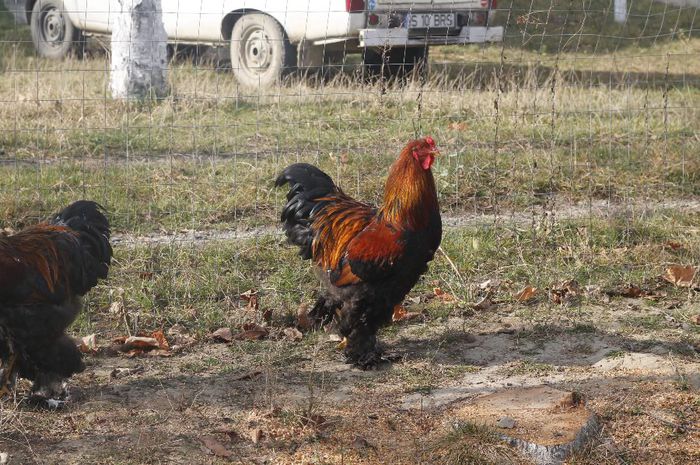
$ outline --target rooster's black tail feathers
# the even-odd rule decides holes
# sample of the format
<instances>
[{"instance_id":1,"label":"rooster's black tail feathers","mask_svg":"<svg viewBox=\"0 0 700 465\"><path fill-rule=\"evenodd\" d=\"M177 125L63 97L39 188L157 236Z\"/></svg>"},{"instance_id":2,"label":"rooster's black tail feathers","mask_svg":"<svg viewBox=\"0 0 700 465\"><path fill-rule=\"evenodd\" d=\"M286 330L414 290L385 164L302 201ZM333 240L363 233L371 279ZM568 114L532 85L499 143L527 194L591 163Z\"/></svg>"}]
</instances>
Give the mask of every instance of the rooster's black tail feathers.
<instances>
[{"instance_id":1,"label":"rooster's black tail feathers","mask_svg":"<svg viewBox=\"0 0 700 465\"><path fill-rule=\"evenodd\" d=\"M302 163L298 163L289 166L278 176L274 186L279 187L288 183L291 187L287 195L287 203L281 212L281 219L285 233L289 242L300 247L300 255L305 259L310 259L312 255L313 232L311 228L311 216L327 202L317 200L328 195L339 191L332 179L325 173L313 165Z\"/></svg>"}]
</instances>

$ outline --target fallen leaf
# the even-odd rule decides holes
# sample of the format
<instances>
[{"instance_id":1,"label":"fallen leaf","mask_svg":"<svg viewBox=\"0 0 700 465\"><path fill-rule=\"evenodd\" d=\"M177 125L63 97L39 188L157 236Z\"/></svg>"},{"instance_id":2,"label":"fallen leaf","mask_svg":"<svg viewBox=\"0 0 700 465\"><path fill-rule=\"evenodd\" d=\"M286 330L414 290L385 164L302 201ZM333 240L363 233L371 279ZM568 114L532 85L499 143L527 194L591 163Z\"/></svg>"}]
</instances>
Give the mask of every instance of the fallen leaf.
<instances>
[{"instance_id":1,"label":"fallen leaf","mask_svg":"<svg viewBox=\"0 0 700 465\"><path fill-rule=\"evenodd\" d=\"M392 316L392 321L395 322L404 321L414 319L421 316L421 313L415 312L408 312L404 306L400 305L395 305Z\"/></svg>"},{"instance_id":2,"label":"fallen leaf","mask_svg":"<svg viewBox=\"0 0 700 465\"><path fill-rule=\"evenodd\" d=\"M536 295L538 288L530 286L524 288L514 296L517 302L525 303L533 299Z\"/></svg>"},{"instance_id":3,"label":"fallen leaf","mask_svg":"<svg viewBox=\"0 0 700 465\"><path fill-rule=\"evenodd\" d=\"M159 349L164 350L169 350L170 347L168 342L162 330L155 330L150 336L157 340Z\"/></svg>"},{"instance_id":4,"label":"fallen leaf","mask_svg":"<svg viewBox=\"0 0 700 465\"><path fill-rule=\"evenodd\" d=\"M308 330L313 328L313 323L311 319L308 314L308 306L305 304L301 304L297 312L297 327L303 330Z\"/></svg>"},{"instance_id":5,"label":"fallen leaf","mask_svg":"<svg viewBox=\"0 0 700 465\"><path fill-rule=\"evenodd\" d=\"M154 277L154 273L152 272L140 272L138 275L140 279L148 280L152 279Z\"/></svg>"},{"instance_id":6,"label":"fallen leaf","mask_svg":"<svg viewBox=\"0 0 700 465\"><path fill-rule=\"evenodd\" d=\"M683 247L681 243L674 241L670 241L666 242L665 246L675 251L680 249Z\"/></svg>"},{"instance_id":7,"label":"fallen leaf","mask_svg":"<svg viewBox=\"0 0 700 465\"><path fill-rule=\"evenodd\" d=\"M259 340L264 338L270 333L267 329L261 326L251 323L248 324L244 324L242 328L244 330L234 336L233 335L233 339L240 340Z\"/></svg>"},{"instance_id":8,"label":"fallen leaf","mask_svg":"<svg viewBox=\"0 0 700 465\"><path fill-rule=\"evenodd\" d=\"M341 154L339 159L342 165L343 164L347 164L349 160L349 156L348 153L345 152Z\"/></svg>"},{"instance_id":9,"label":"fallen leaf","mask_svg":"<svg viewBox=\"0 0 700 465\"><path fill-rule=\"evenodd\" d=\"M303 338L303 334L297 329L293 327L288 327L283 330L284 336L285 334L285 339L295 342L301 341Z\"/></svg>"},{"instance_id":10,"label":"fallen leaf","mask_svg":"<svg viewBox=\"0 0 700 465\"><path fill-rule=\"evenodd\" d=\"M91 353L93 354L97 352L96 334L90 334L92 335L85 336L80 339L80 343L78 346L79 351L83 353Z\"/></svg>"},{"instance_id":11,"label":"fallen leaf","mask_svg":"<svg viewBox=\"0 0 700 465\"><path fill-rule=\"evenodd\" d=\"M637 298L647 293L641 289L641 288L633 284L631 284L623 288L619 291L619 295L630 298Z\"/></svg>"},{"instance_id":12,"label":"fallen leaf","mask_svg":"<svg viewBox=\"0 0 700 465\"><path fill-rule=\"evenodd\" d=\"M239 295L240 298L246 301L250 301L252 297L252 296L257 294L257 291L253 289L250 289L240 294Z\"/></svg>"},{"instance_id":13,"label":"fallen leaf","mask_svg":"<svg viewBox=\"0 0 700 465\"><path fill-rule=\"evenodd\" d=\"M250 430L250 438L253 443L253 444L257 444L261 441L264 436L264 432L259 428L254 428Z\"/></svg>"},{"instance_id":14,"label":"fallen leaf","mask_svg":"<svg viewBox=\"0 0 700 465\"><path fill-rule=\"evenodd\" d=\"M439 299L444 302L451 302L457 300L454 296L448 293L447 293L440 288L436 286L433 290L434 295Z\"/></svg>"},{"instance_id":15,"label":"fallen leaf","mask_svg":"<svg viewBox=\"0 0 700 465\"><path fill-rule=\"evenodd\" d=\"M210 336L212 339L228 343L233 341L233 335L230 328L223 327L214 331Z\"/></svg>"},{"instance_id":16,"label":"fallen leaf","mask_svg":"<svg viewBox=\"0 0 700 465\"><path fill-rule=\"evenodd\" d=\"M269 310L265 310L262 315L263 321L264 321L269 324L270 324L272 319L273 311L272 309L267 309Z\"/></svg>"},{"instance_id":17,"label":"fallen leaf","mask_svg":"<svg viewBox=\"0 0 700 465\"><path fill-rule=\"evenodd\" d=\"M204 451L219 457L229 457L235 453L229 450L215 438L211 436L204 436L199 439L207 450L208 451Z\"/></svg>"},{"instance_id":18,"label":"fallen leaf","mask_svg":"<svg viewBox=\"0 0 700 465\"><path fill-rule=\"evenodd\" d=\"M552 288L549 295L550 299L553 303L562 304L570 301L580 294L581 290L577 280L567 280L558 284Z\"/></svg>"},{"instance_id":19,"label":"fallen leaf","mask_svg":"<svg viewBox=\"0 0 700 465\"><path fill-rule=\"evenodd\" d=\"M673 265L668 268L663 276L663 279L679 287L690 287L695 276L696 271L693 266L687 266Z\"/></svg>"},{"instance_id":20,"label":"fallen leaf","mask_svg":"<svg viewBox=\"0 0 700 465\"><path fill-rule=\"evenodd\" d=\"M240 298L248 302L247 307L248 310L252 310L257 311L259 307L259 300L257 291L252 289L240 294Z\"/></svg>"},{"instance_id":21,"label":"fallen leaf","mask_svg":"<svg viewBox=\"0 0 700 465\"><path fill-rule=\"evenodd\" d=\"M121 350L125 352L129 352L133 349L140 350L144 350L155 349L160 347L159 341L155 337L137 336L130 336L125 339Z\"/></svg>"},{"instance_id":22,"label":"fallen leaf","mask_svg":"<svg viewBox=\"0 0 700 465\"><path fill-rule=\"evenodd\" d=\"M691 322L696 325L700 325L700 314L696 314L698 315L691 316L690 319Z\"/></svg>"}]
</instances>

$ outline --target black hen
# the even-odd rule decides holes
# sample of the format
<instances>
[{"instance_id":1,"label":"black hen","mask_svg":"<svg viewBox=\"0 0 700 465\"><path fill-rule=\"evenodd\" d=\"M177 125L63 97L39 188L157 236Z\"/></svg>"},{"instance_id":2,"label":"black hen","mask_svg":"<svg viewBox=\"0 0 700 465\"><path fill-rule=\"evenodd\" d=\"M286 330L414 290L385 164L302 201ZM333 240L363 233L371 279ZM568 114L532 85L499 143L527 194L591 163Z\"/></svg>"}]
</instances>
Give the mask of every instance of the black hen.
<instances>
[{"instance_id":1,"label":"black hen","mask_svg":"<svg viewBox=\"0 0 700 465\"><path fill-rule=\"evenodd\" d=\"M81 298L102 279L106 279L112 256L109 224L101 206L94 202L82 200L71 204L47 222L36 225L10 236L0 236L0 357L3 368L0 380L0 397L9 393L15 378L19 376L35 381L32 390L35 395L47 398L65 396L64 380L84 369L81 353L65 331L77 316L82 306Z\"/></svg>"}]
</instances>

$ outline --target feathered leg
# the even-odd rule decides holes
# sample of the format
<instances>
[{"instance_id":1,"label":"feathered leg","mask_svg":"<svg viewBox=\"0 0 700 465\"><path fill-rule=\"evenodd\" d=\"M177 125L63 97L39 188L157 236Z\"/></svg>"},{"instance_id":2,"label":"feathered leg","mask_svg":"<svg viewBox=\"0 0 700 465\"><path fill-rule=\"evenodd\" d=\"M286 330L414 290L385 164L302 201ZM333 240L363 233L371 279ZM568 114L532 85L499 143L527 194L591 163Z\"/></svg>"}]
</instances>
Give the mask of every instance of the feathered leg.
<instances>
[{"instance_id":1,"label":"feathered leg","mask_svg":"<svg viewBox=\"0 0 700 465\"><path fill-rule=\"evenodd\" d=\"M382 351L377 342L377 333L381 322L370 317L372 313L364 303L357 302L353 304L347 302L341 310L338 319L338 328L340 335L346 338L346 344L344 351L346 361L364 370L375 368L386 361L382 356Z\"/></svg>"},{"instance_id":2,"label":"feathered leg","mask_svg":"<svg viewBox=\"0 0 700 465\"><path fill-rule=\"evenodd\" d=\"M75 373L83 371L85 366L82 360L82 355L72 340L64 334L52 344L48 346L42 347L40 351L35 351L31 354L37 366L37 371L32 388L32 395L39 398L67 400L68 394L65 381Z\"/></svg>"}]
</instances>

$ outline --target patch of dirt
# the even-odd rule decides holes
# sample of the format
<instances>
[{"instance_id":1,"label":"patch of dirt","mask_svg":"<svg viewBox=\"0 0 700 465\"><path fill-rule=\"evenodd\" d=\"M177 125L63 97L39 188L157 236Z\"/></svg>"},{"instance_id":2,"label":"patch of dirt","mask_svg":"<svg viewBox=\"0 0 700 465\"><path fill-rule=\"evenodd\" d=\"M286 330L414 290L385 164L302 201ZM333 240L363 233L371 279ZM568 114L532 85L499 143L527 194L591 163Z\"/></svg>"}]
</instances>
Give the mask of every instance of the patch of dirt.
<instances>
[{"instance_id":1,"label":"patch of dirt","mask_svg":"<svg viewBox=\"0 0 700 465\"><path fill-rule=\"evenodd\" d=\"M700 434L700 354L677 351L678 338L697 338L697 334L652 332L634 337L600 329L622 309L589 309L603 325L581 332L568 325L543 328L509 310L471 319L457 318L402 322L383 335L389 353L398 359L386 370L362 372L344 364L335 343L324 333L307 334L300 343L286 340L236 341L226 344L204 339L170 357L87 355L87 370L70 380L74 400L63 410L51 411L27 404L28 382L21 381L15 400L0 402L0 452L10 453L9 464L38 464L263 463L285 464L306 463L378 464L453 463L468 456L475 463L531 463L487 429L455 427L455 417L476 399L501 390L539 385L582 393L587 407L601 419L602 435L575 459L580 464L619 463L698 463ZM502 332L503 312L508 312L509 331Z\"/></svg>"},{"instance_id":2,"label":"patch of dirt","mask_svg":"<svg viewBox=\"0 0 700 465\"><path fill-rule=\"evenodd\" d=\"M671 200L664 202L634 202L619 204L601 200L595 200L583 203L560 203L548 208L538 207L514 211L502 211L497 214L468 214L456 216L443 216L443 226L447 229L456 229L473 226L500 224L526 225L538 221L554 222L560 220L568 220L584 218L609 218L626 214L642 216L662 210L671 209L686 212L700 212L700 201L693 199L686 200ZM113 233L112 243L121 246L132 246L148 244L201 243L229 240L243 240L272 235L283 235L278 225L224 230L186 230L159 232L137 235L126 233Z\"/></svg>"}]
</instances>

